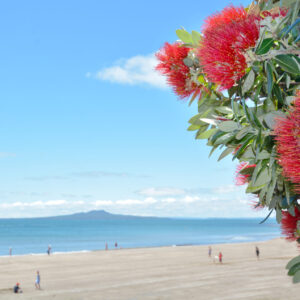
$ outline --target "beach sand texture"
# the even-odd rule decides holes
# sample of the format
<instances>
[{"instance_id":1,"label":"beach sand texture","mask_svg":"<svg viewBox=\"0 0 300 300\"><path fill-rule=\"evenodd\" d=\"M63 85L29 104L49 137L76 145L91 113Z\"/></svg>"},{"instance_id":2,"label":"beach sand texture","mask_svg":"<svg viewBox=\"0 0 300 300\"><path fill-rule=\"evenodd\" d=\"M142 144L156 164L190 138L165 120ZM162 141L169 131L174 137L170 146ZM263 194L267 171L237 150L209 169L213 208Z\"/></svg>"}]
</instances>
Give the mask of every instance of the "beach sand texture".
<instances>
[{"instance_id":1,"label":"beach sand texture","mask_svg":"<svg viewBox=\"0 0 300 300\"><path fill-rule=\"evenodd\" d=\"M212 245L213 256L222 250L224 262L222 265L208 258L208 246L190 246L98 251L83 253L59 254L50 256L42 255L33 256L5 257L0 258L0 299L6 300L15 299L53 299L57 300L124 299L136 300L141 299L206 299L228 300L237 299L258 299L262 300L291 299L300 299L300 284L294 285L286 274L285 266L290 259L299 253L294 243L289 243L282 239L276 239L271 241L251 243ZM36 270L40 270L42 290L36 290L34 285ZM12 294L12 288L16 282L20 282L24 294ZM255 245L259 246L261 253L261 259L257 260L255 254Z\"/></svg>"}]
</instances>

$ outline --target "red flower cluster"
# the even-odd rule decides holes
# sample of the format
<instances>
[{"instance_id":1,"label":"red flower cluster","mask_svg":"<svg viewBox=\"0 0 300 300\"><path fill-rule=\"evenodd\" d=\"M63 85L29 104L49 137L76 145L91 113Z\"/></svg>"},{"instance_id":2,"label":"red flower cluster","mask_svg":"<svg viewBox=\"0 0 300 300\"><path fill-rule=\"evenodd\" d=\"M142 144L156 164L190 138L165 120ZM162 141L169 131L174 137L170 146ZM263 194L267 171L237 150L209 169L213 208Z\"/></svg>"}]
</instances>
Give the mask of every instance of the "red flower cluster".
<instances>
[{"instance_id":1,"label":"red flower cluster","mask_svg":"<svg viewBox=\"0 0 300 300\"><path fill-rule=\"evenodd\" d=\"M300 237L299 234L298 232L297 234L297 222L300 221L300 212L296 206L295 208L295 216L293 216L287 211L282 211L282 219L281 224L282 232L286 237L287 239L292 241L296 240Z\"/></svg>"},{"instance_id":2,"label":"red flower cluster","mask_svg":"<svg viewBox=\"0 0 300 300\"><path fill-rule=\"evenodd\" d=\"M203 38L198 53L200 62L208 78L213 82L219 85L221 89L228 89L232 87L237 80L244 76L247 65L245 53L249 48L254 47L259 37L259 18L255 15L248 15L246 11L243 7L239 7L229 6L221 12L207 18L203 30Z\"/></svg>"},{"instance_id":3,"label":"red flower cluster","mask_svg":"<svg viewBox=\"0 0 300 300\"><path fill-rule=\"evenodd\" d=\"M282 167L284 176L290 180L294 185L294 190L296 193L300 193L300 91L298 91L296 98L294 102L294 107L290 109L289 115L285 118L277 119L275 130L277 144L278 160L279 163Z\"/></svg>"},{"instance_id":4,"label":"red flower cluster","mask_svg":"<svg viewBox=\"0 0 300 300\"><path fill-rule=\"evenodd\" d=\"M164 47L156 54L157 59L161 62L155 67L161 74L166 75L168 84L172 86L175 93L181 98L187 98L192 95L201 93L201 87L196 85L195 83L191 81L190 76L189 67L186 66L183 61L188 55L190 48L185 47L179 42L173 44L165 43Z\"/></svg>"},{"instance_id":5,"label":"red flower cluster","mask_svg":"<svg viewBox=\"0 0 300 300\"><path fill-rule=\"evenodd\" d=\"M235 183L238 187L239 186L243 185L249 182L251 175L249 174L244 174L240 173L242 170L256 167L256 165L254 164L249 165L247 162L242 162L237 166L236 173L236 178Z\"/></svg>"}]
</instances>

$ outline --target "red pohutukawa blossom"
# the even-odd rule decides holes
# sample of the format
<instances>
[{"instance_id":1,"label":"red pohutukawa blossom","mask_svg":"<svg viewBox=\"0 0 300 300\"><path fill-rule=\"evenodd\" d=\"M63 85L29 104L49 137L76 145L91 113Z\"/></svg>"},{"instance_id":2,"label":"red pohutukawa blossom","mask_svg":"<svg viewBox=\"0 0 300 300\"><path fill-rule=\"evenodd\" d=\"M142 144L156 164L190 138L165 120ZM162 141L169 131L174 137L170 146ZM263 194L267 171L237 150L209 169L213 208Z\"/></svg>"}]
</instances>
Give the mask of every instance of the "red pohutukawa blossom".
<instances>
[{"instance_id":1,"label":"red pohutukawa blossom","mask_svg":"<svg viewBox=\"0 0 300 300\"><path fill-rule=\"evenodd\" d=\"M279 163L282 167L284 176L290 180L294 185L294 190L296 193L300 193L300 91L298 91L294 102L294 106L290 109L289 114L286 118L281 118L277 119L275 127L275 131L277 144L278 160Z\"/></svg>"},{"instance_id":2,"label":"red pohutukawa blossom","mask_svg":"<svg viewBox=\"0 0 300 300\"><path fill-rule=\"evenodd\" d=\"M288 9L286 8L280 8L276 7L278 8L268 11L262 11L261 14L263 17L267 17L270 16L274 19L278 17L285 17L287 15Z\"/></svg>"},{"instance_id":3,"label":"red pohutukawa blossom","mask_svg":"<svg viewBox=\"0 0 300 300\"><path fill-rule=\"evenodd\" d=\"M198 56L204 71L209 79L213 82L219 85L221 89L230 89L240 78L244 76L247 65L245 54L248 49L254 47L259 37L259 18L255 15L251 14L247 14L246 10L242 7L229 6L219 13L211 16L206 19L203 29L203 38L198 51Z\"/></svg>"},{"instance_id":4,"label":"red pohutukawa blossom","mask_svg":"<svg viewBox=\"0 0 300 300\"><path fill-rule=\"evenodd\" d=\"M282 233L285 235L287 239L292 241L297 240L300 236L299 237L299 232L297 232L297 224L299 220L300 222L300 212L298 208L296 206L295 208L295 216L291 215L288 211L282 211L282 219L281 223Z\"/></svg>"},{"instance_id":5,"label":"red pohutukawa blossom","mask_svg":"<svg viewBox=\"0 0 300 300\"><path fill-rule=\"evenodd\" d=\"M237 166L236 173L235 183L238 187L239 186L243 185L249 182L251 175L247 173L248 174L242 174L241 171L247 169L254 168L257 166L254 164L249 165L247 162L242 162Z\"/></svg>"},{"instance_id":6,"label":"red pohutukawa blossom","mask_svg":"<svg viewBox=\"0 0 300 300\"><path fill-rule=\"evenodd\" d=\"M156 66L156 70L158 70L161 74L166 75L168 84L172 86L175 93L181 98L187 98L192 95L201 93L201 87L195 84L191 79L189 67L186 66L183 61L188 55L190 48L185 47L180 43L177 42L173 44L165 43L164 47L156 54L156 56L160 63Z\"/></svg>"}]
</instances>

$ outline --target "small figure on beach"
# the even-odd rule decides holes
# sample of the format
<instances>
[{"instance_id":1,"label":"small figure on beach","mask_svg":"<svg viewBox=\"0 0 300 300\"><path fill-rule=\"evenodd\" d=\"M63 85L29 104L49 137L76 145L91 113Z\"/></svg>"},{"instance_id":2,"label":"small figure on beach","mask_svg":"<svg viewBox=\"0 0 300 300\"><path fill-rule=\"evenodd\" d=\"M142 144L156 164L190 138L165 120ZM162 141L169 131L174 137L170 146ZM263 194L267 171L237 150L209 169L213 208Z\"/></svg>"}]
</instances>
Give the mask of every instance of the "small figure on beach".
<instances>
[{"instance_id":1,"label":"small figure on beach","mask_svg":"<svg viewBox=\"0 0 300 300\"><path fill-rule=\"evenodd\" d=\"M255 250L256 254L258 260L259 259L260 251L257 245Z\"/></svg>"},{"instance_id":2,"label":"small figure on beach","mask_svg":"<svg viewBox=\"0 0 300 300\"><path fill-rule=\"evenodd\" d=\"M107 252L108 248L108 245L106 241L105 245L105 249Z\"/></svg>"},{"instance_id":3,"label":"small figure on beach","mask_svg":"<svg viewBox=\"0 0 300 300\"><path fill-rule=\"evenodd\" d=\"M210 247L209 245L208 252L208 256L211 257L212 251L211 245Z\"/></svg>"},{"instance_id":4,"label":"small figure on beach","mask_svg":"<svg viewBox=\"0 0 300 300\"><path fill-rule=\"evenodd\" d=\"M118 246L118 243L116 241L115 243L115 247L117 250Z\"/></svg>"},{"instance_id":5,"label":"small figure on beach","mask_svg":"<svg viewBox=\"0 0 300 300\"><path fill-rule=\"evenodd\" d=\"M219 262L222 263L222 259L223 255L222 252L219 252Z\"/></svg>"},{"instance_id":6,"label":"small figure on beach","mask_svg":"<svg viewBox=\"0 0 300 300\"><path fill-rule=\"evenodd\" d=\"M10 247L9 250L9 256L12 256L12 247Z\"/></svg>"},{"instance_id":7,"label":"small figure on beach","mask_svg":"<svg viewBox=\"0 0 300 300\"><path fill-rule=\"evenodd\" d=\"M22 293L22 289L20 287L20 283L17 282L13 289L13 292L16 293Z\"/></svg>"},{"instance_id":8,"label":"small figure on beach","mask_svg":"<svg viewBox=\"0 0 300 300\"><path fill-rule=\"evenodd\" d=\"M49 256L51 254L51 250L52 250L50 243L48 246L47 253Z\"/></svg>"},{"instance_id":9,"label":"small figure on beach","mask_svg":"<svg viewBox=\"0 0 300 300\"><path fill-rule=\"evenodd\" d=\"M37 270L36 274L37 272L35 284L36 289L40 289L40 274L38 270Z\"/></svg>"}]
</instances>

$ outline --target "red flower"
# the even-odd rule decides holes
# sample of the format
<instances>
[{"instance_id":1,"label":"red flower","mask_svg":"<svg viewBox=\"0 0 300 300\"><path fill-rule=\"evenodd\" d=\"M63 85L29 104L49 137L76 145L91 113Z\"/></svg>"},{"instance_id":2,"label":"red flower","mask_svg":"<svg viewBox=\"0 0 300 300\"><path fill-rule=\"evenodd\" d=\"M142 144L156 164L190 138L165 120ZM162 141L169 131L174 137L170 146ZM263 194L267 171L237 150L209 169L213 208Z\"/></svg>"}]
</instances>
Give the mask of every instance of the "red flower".
<instances>
[{"instance_id":1,"label":"red flower","mask_svg":"<svg viewBox=\"0 0 300 300\"><path fill-rule=\"evenodd\" d=\"M249 165L247 162L242 162L237 166L236 173L236 178L235 182L237 186L243 185L249 182L250 180L251 174L244 174L240 173L241 171L247 169L254 168L257 166L254 164Z\"/></svg>"},{"instance_id":2,"label":"red flower","mask_svg":"<svg viewBox=\"0 0 300 300\"><path fill-rule=\"evenodd\" d=\"M293 216L287 211L282 211L282 219L281 224L282 232L286 237L289 240L293 241L298 239L299 237L299 233L297 230L297 222L300 221L300 211L295 206L295 216Z\"/></svg>"},{"instance_id":3,"label":"red flower","mask_svg":"<svg viewBox=\"0 0 300 300\"><path fill-rule=\"evenodd\" d=\"M228 89L232 87L237 80L244 76L247 65L245 53L249 48L254 47L259 37L259 18L253 14L248 15L246 11L243 7L239 7L229 6L221 12L207 18L203 29L203 38L198 51L199 59L204 71L209 79L216 84L220 85L221 89Z\"/></svg>"},{"instance_id":4,"label":"red flower","mask_svg":"<svg viewBox=\"0 0 300 300\"><path fill-rule=\"evenodd\" d=\"M290 180L294 185L294 190L296 193L300 193L300 91L298 91L296 98L294 102L294 107L290 109L289 114L286 118L277 119L275 129L276 139L277 143L278 161L282 167L284 176Z\"/></svg>"},{"instance_id":5,"label":"red flower","mask_svg":"<svg viewBox=\"0 0 300 300\"><path fill-rule=\"evenodd\" d=\"M164 47L156 54L157 59L161 62L155 67L161 74L166 75L168 84L172 86L175 93L181 98L186 98L194 94L201 94L201 87L196 85L195 83L191 81L189 67L186 66L183 61L188 55L190 48L185 47L179 42L173 44L165 43Z\"/></svg>"}]
</instances>

